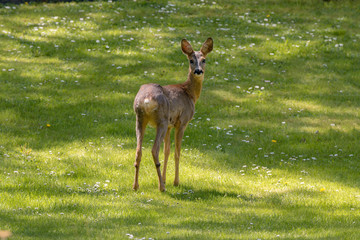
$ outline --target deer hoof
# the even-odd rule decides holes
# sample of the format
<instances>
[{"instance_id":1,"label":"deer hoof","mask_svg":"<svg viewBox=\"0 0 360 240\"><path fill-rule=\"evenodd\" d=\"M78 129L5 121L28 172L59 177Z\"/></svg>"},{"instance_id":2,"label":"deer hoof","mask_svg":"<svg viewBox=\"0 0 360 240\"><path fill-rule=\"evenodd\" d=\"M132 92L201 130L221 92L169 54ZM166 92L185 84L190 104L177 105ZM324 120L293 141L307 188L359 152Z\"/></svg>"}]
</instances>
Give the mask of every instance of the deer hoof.
<instances>
[{"instance_id":1,"label":"deer hoof","mask_svg":"<svg viewBox=\"0 0 360 240\"><path fill-rule=\"evenodd\" d=\"M135 191L139 189L139 184L135 184L134 182L133 186L133 190L135 190Z\"/></svg>"},{"instance_id":2,"label":"deer hoof","mask_svg":"<svg viewBox=\"0 0 360 240\"><path fill-rule=\"evenodd\" d=\"M179 186L179 181L174 181L174 186Z\"/></svg>"},{"instance_id":3,"label":"deer hoof","mask_svg":"<svg viewBox=\"0 0 360 240\"><path fill-rule=\"evenodd\" d=\"M159 186L159 190L162 192L166 191L165 190L165 184L164 186L163 184Z\"/></svg>"}]
</instances>

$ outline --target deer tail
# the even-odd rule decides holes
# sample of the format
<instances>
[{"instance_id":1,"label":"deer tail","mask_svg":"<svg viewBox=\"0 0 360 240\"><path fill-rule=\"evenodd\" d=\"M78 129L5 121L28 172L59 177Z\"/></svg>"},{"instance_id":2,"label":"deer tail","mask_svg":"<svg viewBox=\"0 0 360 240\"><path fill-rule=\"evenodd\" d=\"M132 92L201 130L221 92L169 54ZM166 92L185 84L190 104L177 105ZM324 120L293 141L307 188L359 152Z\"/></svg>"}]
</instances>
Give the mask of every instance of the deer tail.
<instances>
[{"instance_id":1,"label":"deer tail","mask_svg":"<svg viewBox=\"0 0 360 240\"><path fill-rule=\"evenodd\" d=\"M153 99L149 97L147 98L145 98L143 104L145 112L148 113L152 112L158 108L158 102Z\"/></svg>"}]
</instances>

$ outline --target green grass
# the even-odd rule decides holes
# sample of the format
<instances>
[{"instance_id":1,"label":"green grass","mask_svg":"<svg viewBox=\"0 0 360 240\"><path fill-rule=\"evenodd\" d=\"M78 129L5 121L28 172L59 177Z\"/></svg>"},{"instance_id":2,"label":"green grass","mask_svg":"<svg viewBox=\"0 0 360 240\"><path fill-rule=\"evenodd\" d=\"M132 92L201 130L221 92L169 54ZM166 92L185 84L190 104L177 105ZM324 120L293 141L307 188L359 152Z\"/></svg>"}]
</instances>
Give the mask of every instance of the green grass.
<instances>
[{"instance_id":1,"label":"green grass","mask_svg":"<svg viewBox=\"0 0 360 240\"><path fill-rule=\"evenodd\" d=\"M178 239L360 239L360 117L360 55L360 4L356 1L285 0L235 1L135 1L8 5L0 7L0 230L11 230L14 239ZM160 194L151 150L155 132L149 128L145 137L138 193L132 190L136 142L135 137L135 116L131 105L140 85L151 82L164 85L186 81L188 64L180 48L180 39L187 38L197 50L210 35L214 40L214 50L208 57L203 92L197 104L194 118L185 133L180 164L180 187L171 186L174 175L173 157L174 145L169 163L167 191Z\"/></svg>"}]
</instances>

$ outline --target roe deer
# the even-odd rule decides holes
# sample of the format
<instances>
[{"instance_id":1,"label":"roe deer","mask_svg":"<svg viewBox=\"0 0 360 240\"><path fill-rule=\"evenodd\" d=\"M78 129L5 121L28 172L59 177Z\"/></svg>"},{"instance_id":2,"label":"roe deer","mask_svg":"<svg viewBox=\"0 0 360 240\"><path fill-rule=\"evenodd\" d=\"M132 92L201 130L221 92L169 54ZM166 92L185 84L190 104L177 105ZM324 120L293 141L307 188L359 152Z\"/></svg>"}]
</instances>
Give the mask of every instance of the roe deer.
<instances>
[{"instance_id":1,"label":"roe deer","mask_svg":"<svg viewBox=\"0 0 360 240\"><path fill-rule=\"evenodd\" d=\"M170 151L170 131L175 127L175 177L174 184L176 187L179 183L179 163L181 144L185 129L195 113L195 104L200 96L204 76L206 55L212 51L213 47L213 42L212 38L208 38L204 43L200 51L194 51L189 42L185 38L181 42L181 47L184 54L186 54L189 61L189 71L187 81L181 84L162 86L155 84L146 84L141 86L134 100L134 110L136 114L136 131L137 143L135 167L135 177L133 187L134 191L139 188L138 180L142 151L142 143L147 123L156 128L156 136L152 150L152 154L158 175L160 191L165 191L166 171L167 164ZM162 175L160 169L159 154L160 144L164 140L164 163Z\"/></svg>"}]
</instances>

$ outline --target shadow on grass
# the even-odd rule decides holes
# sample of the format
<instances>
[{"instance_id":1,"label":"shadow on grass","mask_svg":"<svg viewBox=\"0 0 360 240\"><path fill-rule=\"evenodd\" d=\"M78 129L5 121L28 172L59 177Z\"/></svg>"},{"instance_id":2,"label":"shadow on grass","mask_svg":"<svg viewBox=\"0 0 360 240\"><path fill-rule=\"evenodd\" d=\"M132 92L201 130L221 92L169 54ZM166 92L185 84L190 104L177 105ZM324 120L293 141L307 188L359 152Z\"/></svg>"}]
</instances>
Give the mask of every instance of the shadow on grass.
<instances>
[{"instance_id":1,"label":"shadow on grass","mask_svg":"<svg viewBox=\"0 0 360 240\"><path fill-rule=\"evenodd\" d=\"M55 203L51 206L35 208L31 207L0 211L0 222L3 226L10 222L17 222L17 226L12 229L15 236L48 239L53 239L54 235L60 238L72 236L84 239L100 232L104 234L115 234L119 237L124 237L129 233L138 237L148 236L149 237L158 236L162 238L187 239L191 236L218 236L218 234L226 232L228 240L238 238L240 234L251 238L264 232L276 235L285 235L301 227L301 231L309 238L324 237L338 237L339 230L343 229L342 236L355 236L359 234L358 223L352 223L355 219L339 213L348 210L349 206L345 203L329 212L325 212L318 206L308 206L293 204L289 202L284 202L285 196L294 195L314 198L319 197L321 193L303 190L270 194L266 197L244 196L234 196L236 194L209 190L195 190L193 194L196 198L193 209L181 208L190 199L169 195L180 204L166 207L154 201L140 204L132 204L133 208L119 209L118 202L113 200L110 207L108 203L108 196L97 197L93 194L89 197L97 201L96 207L91 201L74 204L68 201L65 194L61 203ZM220 199L231 198L231 202L227 204ZM159 217L165 221L160 225L156 222ZM209 205L197 204L198 201L209 202ZM166 232L173 234L167 237ZM344 229L344 224L350 225ZM214 198L206 198L211 195Z\"/></svg>"}]
</instances>

